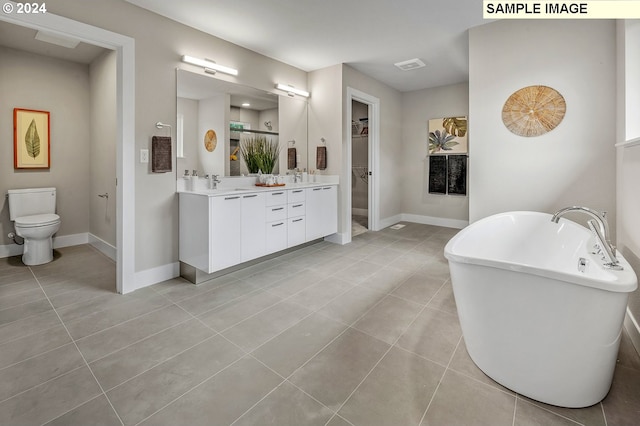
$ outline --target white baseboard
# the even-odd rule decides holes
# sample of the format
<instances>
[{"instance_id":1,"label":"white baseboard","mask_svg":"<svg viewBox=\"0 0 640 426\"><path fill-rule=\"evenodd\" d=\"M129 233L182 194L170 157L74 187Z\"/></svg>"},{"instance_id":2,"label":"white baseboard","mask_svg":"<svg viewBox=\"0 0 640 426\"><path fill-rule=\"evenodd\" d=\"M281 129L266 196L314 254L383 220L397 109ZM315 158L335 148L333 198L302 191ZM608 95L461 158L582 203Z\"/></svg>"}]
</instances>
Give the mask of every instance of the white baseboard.
<instances>
[{"instance_id":1,"label":"white baseboard","mask_svg":"<svg viewBox=\"0 0 640 426\"><path fill-rule=\"evenodd\" d=\"M403 220L403 216L402 214L398 214L387 218L383 218L379 220L379 229L377 230L381 230L397 223Z\"/></svg>"},{"instance_id":2,"label":"white baseboard","mask_svg":"<svg viewBox=\"0 0 640 426\"><path fill-rule=\"evenodd\" d=\"M89 241L89 244L108 257L115 262L117 262L117 248L96 236L90 233L89 233L88 237Z\"/></svg>"},{"instance_id":3,"label":"white baseboard","mask_svg":"<svg viewBox=\"0 0 640 426\"><path fill-rule=\"evenodd\" d=\"M368 216L368 209L356 208L352 208L351 213L353 214L351 215Z\"/></svg>"},{"instance_id":4,"label":"white baseboard","mask_svg":"<svg viewBox=\"0 0 640 426\"><path fill-rule=\"evenodd\" d=\"M180 265L178 261L173 263L167 264L157 267L141 271L135 272L135 288L138 289L142 288L180 276Z\"/></svg>"},{"instance_id":5,"label":"white baseboard","mask_svg":"<svg viewBox=\"0 0 640 426\"><path fill-rule=\"evenodd\" d=\"M634 317L629 308L627 307L626 313L624 321L624 325L628 333L637 352L640 354L640 326L638 322Z\"/></svg>"},{"instance_id":6,"label":"white baseboard","mask_svg":"<svg viewBox=\"0 0 640 426\"><path fill-rule=\"evenodd\" d=\"M72 246L84 244L87 244L89 241L88 233L79 233L75 234L60 236L53 236L53 248L59 248Z\"/></svg>"},{"instance_id":7,"label":"white baseboard","mask_svg":"<svg viewBox=\"0 0 640 426\"><path fill-rule=\"evenodd\" d=\"M350 234L338 233L336 233L325 237L324 240L333 243L343 245L351 241L350 236ZM350 229L349 232L351 232Z\"/></svg>"},{"instance_id":8,"label":"white baseboard","mask_svg":"<svg viewBox=\"0 0 640 426\"><path fill-rule=\"evenodd\" d=\"M61 236L53 236L53 248L59 248L85 244L89 242L89 233L80 233ZM23 249L22 245L14 244L0 246L0 258L22 255Z\"/></svg>"},{"instance_id":9,"label":"white baseboard","mask_svg":"<svg viewBox=\"0 0 640 426\"><path fill-rule=\"evenodd\" d=\"M435 217L411 214L406 214L404 213L400 215L402 221L439 226L452 228L461 229L469 225L469 221Z\"/></svg>"}]
</instances>

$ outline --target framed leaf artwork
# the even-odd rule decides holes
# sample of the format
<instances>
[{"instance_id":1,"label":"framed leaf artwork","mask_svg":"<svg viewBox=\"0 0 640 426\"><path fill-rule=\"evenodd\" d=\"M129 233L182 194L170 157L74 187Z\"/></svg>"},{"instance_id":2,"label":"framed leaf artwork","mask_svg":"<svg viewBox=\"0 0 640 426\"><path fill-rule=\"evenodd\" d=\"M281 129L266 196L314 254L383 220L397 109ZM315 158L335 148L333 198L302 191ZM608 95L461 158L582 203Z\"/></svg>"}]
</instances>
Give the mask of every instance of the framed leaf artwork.
<instances>
[{"instance_id":1,"label":"framed leaf artwork","mask_svg":"<svg viewBox=\"0 0 640 426\"><path fill-rule=\"evenodd\" d=\"M37 169L50 167L50 113L47 111L42 111L14 108L14 169Z\"/></svg>"},{"instance_id":2,"label":"framed leaf artwork","mask_svg":"<svg viewBox=\"0 0 640 426\"><path fill-rule=\"evenodd\" d=\"M463 116L459 117L448 117L428 120L428 129L429 133L428 148L429 155L440 154L467 154L468 150L467 137L467 117Z\"/></svg>"}]
</instances>

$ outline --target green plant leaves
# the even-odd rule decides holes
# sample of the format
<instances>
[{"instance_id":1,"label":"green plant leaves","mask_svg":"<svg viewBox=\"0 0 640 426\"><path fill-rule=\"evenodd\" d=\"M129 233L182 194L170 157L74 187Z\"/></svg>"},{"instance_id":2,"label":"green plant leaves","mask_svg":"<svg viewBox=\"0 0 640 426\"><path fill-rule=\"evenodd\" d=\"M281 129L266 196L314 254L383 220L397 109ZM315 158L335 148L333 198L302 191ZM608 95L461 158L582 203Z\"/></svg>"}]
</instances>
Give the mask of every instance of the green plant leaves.
<instances>
[{"instance_id":1,"label":"green plant leaves","mask_svg":"<svg viewBox=\"0 0 640 426\"><path fill-rule=\"evenodd\" d=\"M434 132L429 132L429 153L432 154L440 151L441 150L452 150L452 147L458 145L459 143L454 141L456 136L448 134L446 130L441 133L438 129Z\"/></svg>"},{"instance_id":2,"label":"green plant leaves","mask_svg":"<svg viewBox=\"0 0 640 426\"><path fill-rule=\"evenodd\" d=\"M467 121L466 117L450 117L444 118L442 124L444 128L449 134L460 137L465 137L467 130Z\"/></svg>"},{"instance_id":3,"label":"green plant leaves","mask_svg":"<svg viewBox=\"0 0 640 426\"><path fill-rule=\"evenodd\" d=\"M263 136L256 136L242 141L240 145L240 152L250 173L256 173L260 171L267 174L271 174L278 160L280 150L278 142L268 140Z\"/></svg>"},{"instance_id":4,"label":"green plant leaves","mask_svg":"<svg viewBox=\"0 0 640 426\"><path fill-rule=\"evenodd\" d=\"M40 137L39 137L36 124L35 119L33 119L30 124L25 135L25 143L27 154L31 157L35 159L40 153Z\"/></svg>"}]
</instances>

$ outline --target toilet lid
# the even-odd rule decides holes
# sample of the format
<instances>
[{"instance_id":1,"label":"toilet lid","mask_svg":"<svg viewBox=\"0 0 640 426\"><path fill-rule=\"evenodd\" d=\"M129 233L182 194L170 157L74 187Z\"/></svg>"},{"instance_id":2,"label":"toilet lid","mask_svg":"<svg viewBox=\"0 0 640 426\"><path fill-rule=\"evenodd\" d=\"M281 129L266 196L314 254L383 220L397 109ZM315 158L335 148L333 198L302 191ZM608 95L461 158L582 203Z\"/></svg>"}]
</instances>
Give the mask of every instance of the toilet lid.
<instances>
[{"instance_id":1,"label":"toilet lid","mask_svg":"<svg viewBox=\"0 0 640 426\"><path fill-rule=\"evenodd\" d=\"M60 217L56 214L41 214L37 215L34 215L19 217L15 219L15 225L23 227L33 227L44 226L54 224L60 222Z\"/></svg>"}]
</instances>

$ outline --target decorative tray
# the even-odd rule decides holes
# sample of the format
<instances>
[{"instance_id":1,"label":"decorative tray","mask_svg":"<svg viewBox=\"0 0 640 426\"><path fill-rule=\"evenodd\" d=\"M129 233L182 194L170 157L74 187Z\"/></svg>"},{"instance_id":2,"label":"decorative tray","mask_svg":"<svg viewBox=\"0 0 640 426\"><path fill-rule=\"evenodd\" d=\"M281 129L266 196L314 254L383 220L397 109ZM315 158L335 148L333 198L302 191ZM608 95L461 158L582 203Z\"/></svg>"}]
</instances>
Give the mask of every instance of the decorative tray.
<instances>
[{"instance_id":1,"label":"decorative tray","mask_svg":"<svg viewBox=\"0 0 640 426\"><path fill-rule=\"evenodd\" d=\"M258 183L256 183L255 186L264 187L281 187L286 185L285 183L277 184L279 183L274 184Z\"/></svg>"}]
</instances>

